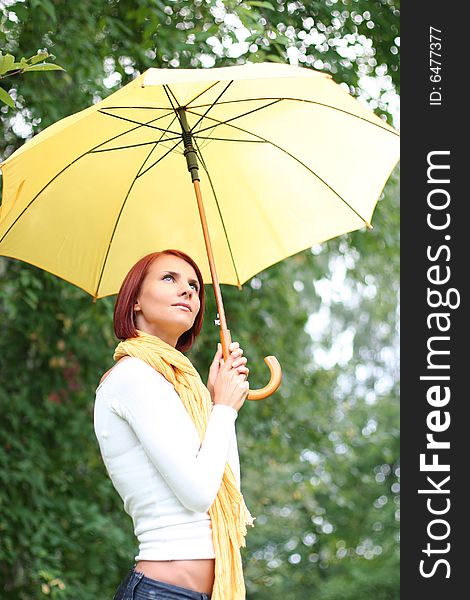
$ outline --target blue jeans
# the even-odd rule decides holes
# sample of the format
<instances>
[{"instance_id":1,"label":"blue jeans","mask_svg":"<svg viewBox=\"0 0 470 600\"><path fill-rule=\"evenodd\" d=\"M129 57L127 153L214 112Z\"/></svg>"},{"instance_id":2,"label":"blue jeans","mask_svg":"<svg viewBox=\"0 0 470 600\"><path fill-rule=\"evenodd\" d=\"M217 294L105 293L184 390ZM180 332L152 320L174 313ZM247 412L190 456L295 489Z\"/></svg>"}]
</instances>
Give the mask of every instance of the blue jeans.
<instances>
[{"instance_id":1,"label":"blue jeans","mask_svg":"<svg viewBox=\"0 0 470 600\"><path fill-rule=\"evenodd\" d=\"M211 595L203 593L197 592L193 590L177 586L146 577L143 573L137 572L134 565L121 583L113 599L114 600L209 600Z\"/></svg>"}]
</instances>

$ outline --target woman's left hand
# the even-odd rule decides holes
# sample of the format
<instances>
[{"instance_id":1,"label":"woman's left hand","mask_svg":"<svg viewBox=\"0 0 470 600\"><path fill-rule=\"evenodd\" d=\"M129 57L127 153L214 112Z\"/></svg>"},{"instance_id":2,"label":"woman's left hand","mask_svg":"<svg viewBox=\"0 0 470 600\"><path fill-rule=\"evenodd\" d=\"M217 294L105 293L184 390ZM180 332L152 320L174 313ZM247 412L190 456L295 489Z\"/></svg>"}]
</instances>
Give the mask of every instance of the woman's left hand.
<instances>
[{"instance_id":1,"label":"woman's left hand","mask_svg":"<svg viewBox=\"0 0 470 600\"><path fill-rule=\"evenodd\" d=\"M243 352L238 342L232 342L229 347L230 354L235 359L231 367L236 369L238 373L245 375L245 379L248 379L249 370L246 366L247 358L242 356ZM223 358L221 343L218 343L218 348L210 367L209 372L207 386L213 400L214 385L220 366L220 362Z\"/></svg>"}]
</instances>

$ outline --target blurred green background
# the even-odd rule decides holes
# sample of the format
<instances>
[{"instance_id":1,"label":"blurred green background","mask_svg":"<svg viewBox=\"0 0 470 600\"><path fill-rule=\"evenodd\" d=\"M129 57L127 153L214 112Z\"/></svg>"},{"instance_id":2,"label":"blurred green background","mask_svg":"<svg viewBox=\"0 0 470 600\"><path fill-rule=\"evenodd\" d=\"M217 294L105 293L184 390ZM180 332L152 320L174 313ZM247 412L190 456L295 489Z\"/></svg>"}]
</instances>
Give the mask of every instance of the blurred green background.
<instances>
[{"instance_id":1,"label":"blurred green background","mask_svg":"<svg viewBox=\"0 0 470 600\"><path fill-rule=\"evenodd\" d=\"M244 495L257 523L249 532L243 556L248 599L387 600L399 599L399 425L398 332L399 300L399 171L397 167L383 192L373 218L374 229L345 235L303 252L266 270L238 289L222 285L226 312L233 339L240 342L249 360L251 388L264 386L268 375L262 356L275 353L284 369L282 388L268 400L245 403L237 423ZM31 266L0 257L0 598L7 600L55 599L109 600L132 563L137 550L131 523L105 472L93 430L93 394L102 373L111 366L115 341L112 330L113 296L94 303L85 292ZM0 160L6 158L29 137L52 123L105 97L149 67L206 67L265 61L289 62L330 72L334 79L398 129L399 83L399 2L395 0L266 1L210 0L83 0L71 3L64 0L0 0L1 20L0 49L20 59L45 50L65 71L25 73L0 79L0 85L14 99L15 107L1 106ZM205 381L218 338L212 289L209 285L204 330L189 355Z\"/></svg>"}]
</instances>

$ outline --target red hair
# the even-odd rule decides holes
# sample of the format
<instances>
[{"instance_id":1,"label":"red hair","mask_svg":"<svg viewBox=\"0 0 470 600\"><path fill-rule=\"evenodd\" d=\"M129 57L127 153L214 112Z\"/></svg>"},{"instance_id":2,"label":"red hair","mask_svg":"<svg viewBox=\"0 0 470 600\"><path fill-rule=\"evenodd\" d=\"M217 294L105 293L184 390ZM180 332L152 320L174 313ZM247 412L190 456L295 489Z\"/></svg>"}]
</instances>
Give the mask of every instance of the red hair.
<instances>
[{"instance_id":1,"label":"red hair","mask_svg":"<svg viewBox=\"0 0 470 600\"><path fill-rule=\"evenodd\" d=\"M199 334L202 327L205 302L205 293L202 275L199 268L193 259L183 252L175 249L167 249L162 251L149 254L140 259L131 269L124 279L117 297L114 309L114 331L117 338L121 340L138 337L135 320L134 307L141 290L142 284L152 263L162 254L173 255L183 259L194 268L199 282L199 290L200 308L192 328L182 334L177 341L176 349L182 352L189 350Z\"/></svg>"}]
</instances>

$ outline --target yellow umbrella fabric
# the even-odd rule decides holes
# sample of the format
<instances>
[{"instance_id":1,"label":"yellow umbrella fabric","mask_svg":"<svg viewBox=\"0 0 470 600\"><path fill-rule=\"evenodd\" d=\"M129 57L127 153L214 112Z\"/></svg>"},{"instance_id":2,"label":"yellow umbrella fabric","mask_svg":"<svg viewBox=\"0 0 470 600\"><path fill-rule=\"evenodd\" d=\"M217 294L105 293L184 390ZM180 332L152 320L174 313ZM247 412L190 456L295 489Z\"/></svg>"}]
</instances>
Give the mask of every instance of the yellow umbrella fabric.
<instances>
[{"instance_id":1,"label":"yellow umbrella fabric","mask_svg":"<svg viewBox=\"0 0 470 600\"><path fill-rule=\"evenodd\" d=\"M260 63L213 69L150 69L104 100L54 124L23 145L3 163L3 197L0 215L0 254L26 261L73 283L97 298L116 294L127 271L142 255L166 248L177 248L190 254L200 266L206 283L212 282L199 215L184 156L181 126L175 109L184 106L199 162L202 194L220 283L240 285L263 269L310 246L369 224L381 191L399 158L399 134L334 82L328 75L309 69L280 64Z\"/></svg>"}]
</instances>

